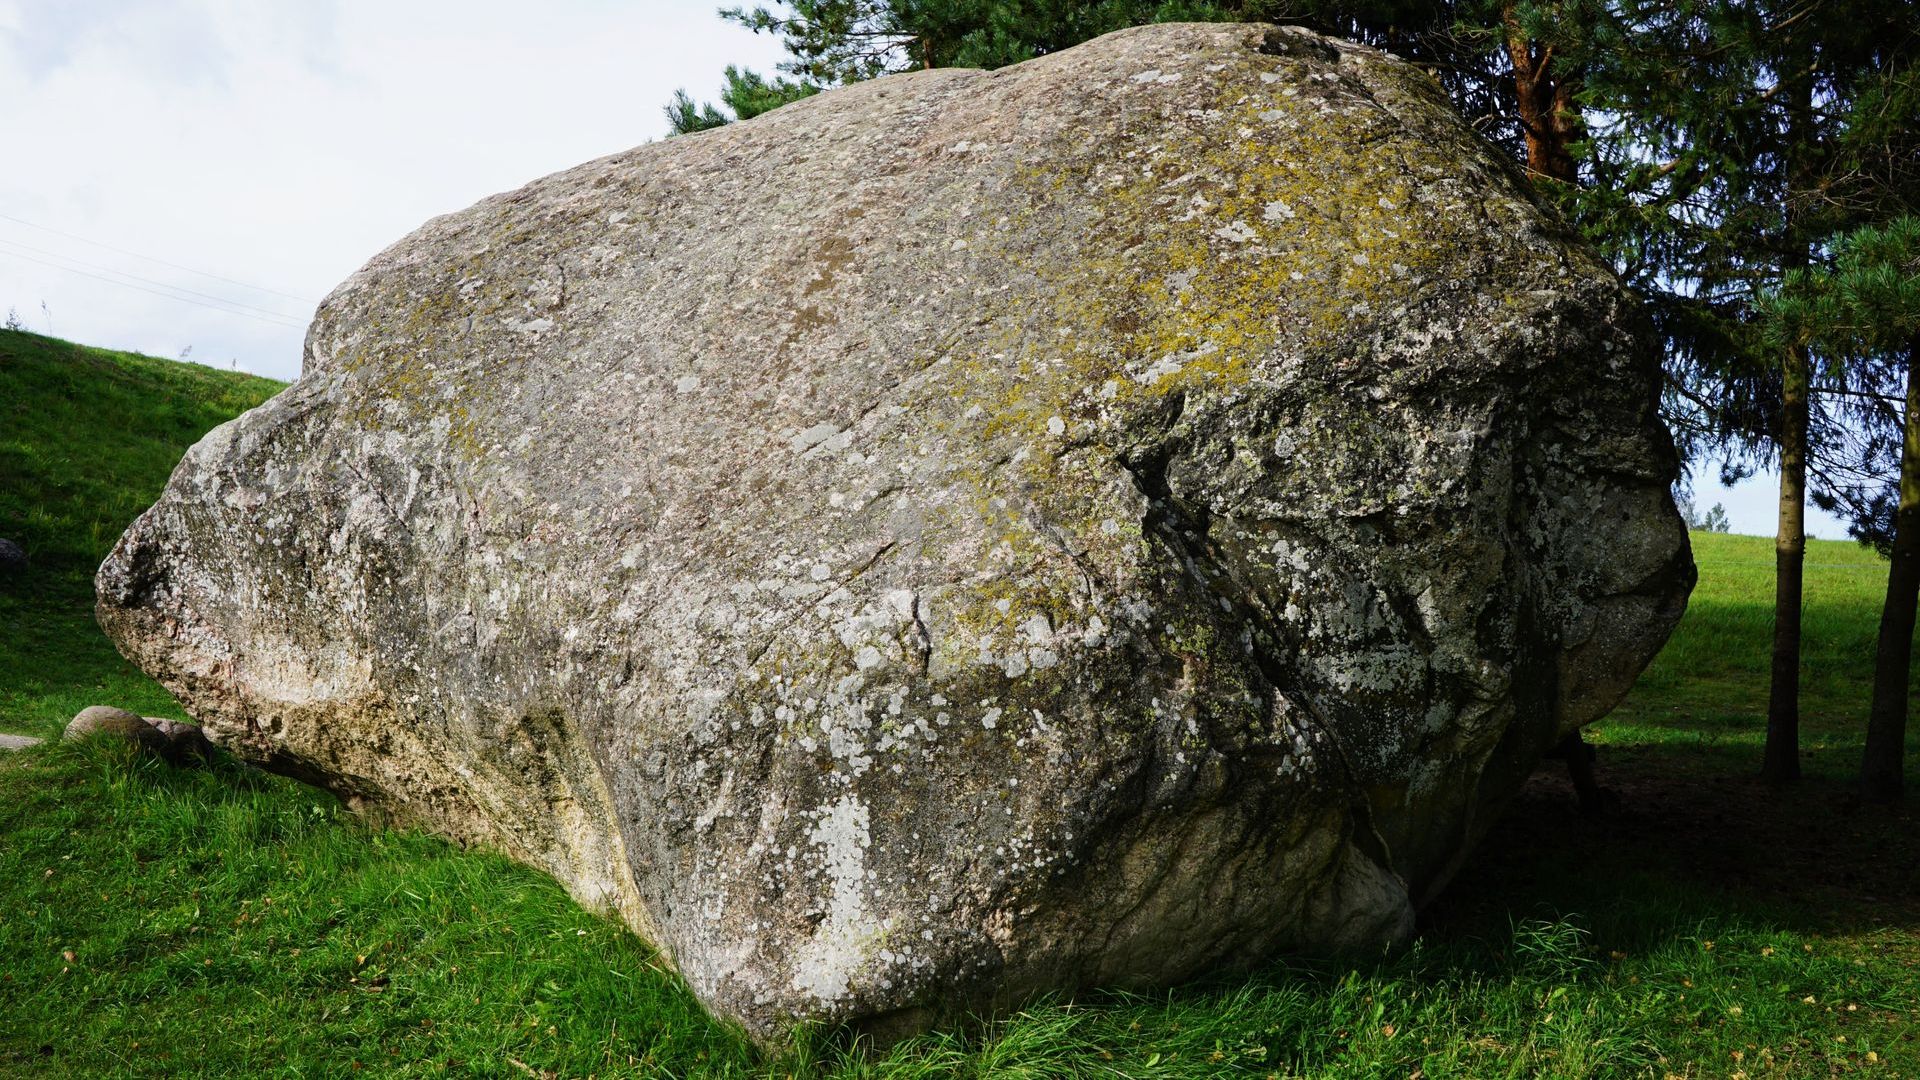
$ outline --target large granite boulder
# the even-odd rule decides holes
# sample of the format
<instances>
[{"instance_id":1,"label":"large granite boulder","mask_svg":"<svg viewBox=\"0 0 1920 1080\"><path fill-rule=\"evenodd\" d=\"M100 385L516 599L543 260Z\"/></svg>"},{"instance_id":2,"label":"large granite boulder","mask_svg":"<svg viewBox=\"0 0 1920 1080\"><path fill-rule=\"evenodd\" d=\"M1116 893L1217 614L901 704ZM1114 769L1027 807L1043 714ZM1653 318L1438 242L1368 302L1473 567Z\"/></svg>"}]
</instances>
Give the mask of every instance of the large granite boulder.
<instances>
[{"instance_id":1,"label":"large granite boulder","mask_svg":"<svg viewBox=\"0 0 1920 1080\"><path fill-rule=\"evenodd\" d=\"M1655 414L1657 360L1620 285L1531 202L1523 180L1456 117L1428 76L1388 56L1284 28L1188 25L1135 29L1001 72L932 70L833 91L752 121L590 162L427 224L350 277L318 310L297 384L199 443L100 570L100 619L124 652L167 685L222 747L402 820L514 853L656 941L702 1001L766 1039L796 1020L853 1021L889 1032L1050 987L1164 982L1290 950L1369 946L1402 937L1545 748L1614 705L1679 617L1694 574L1669 491L1677 461Z\"/></svg>"}]
</instances>

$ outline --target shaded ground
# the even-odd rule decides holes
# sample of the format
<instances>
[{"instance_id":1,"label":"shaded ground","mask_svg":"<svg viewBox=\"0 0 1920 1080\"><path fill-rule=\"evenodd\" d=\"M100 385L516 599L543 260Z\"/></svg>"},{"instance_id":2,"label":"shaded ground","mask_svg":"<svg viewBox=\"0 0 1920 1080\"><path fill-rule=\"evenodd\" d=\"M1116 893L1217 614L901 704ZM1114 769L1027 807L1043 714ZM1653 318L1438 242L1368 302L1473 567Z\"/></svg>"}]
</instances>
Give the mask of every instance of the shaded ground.
<instances>
[{"instance_id":1,"label":"shaded ground","mask_svg":"<svg viewBox=\"0 0 1920 1080\"><path fill-rule=\"evenodd\" d=\"M1788 790L1775 790L1757 779L1758 764L1742 770L1737 756L1639 747L1606 747L1601 750L1600 781L1621 799L1617 810L1594 817L1580 813L1564 771L1551 761L1536 774L1489 838L1476 865L1525 878L1543 849L1561 846L1598 865L1636 865L1704 890L1718 890L1772 911L1799 928L1826 934L1892 929L1920 930L1920 814L1912 806L1862 807L1849 779L1818 772Z\"/></svg>"}]
</instances>

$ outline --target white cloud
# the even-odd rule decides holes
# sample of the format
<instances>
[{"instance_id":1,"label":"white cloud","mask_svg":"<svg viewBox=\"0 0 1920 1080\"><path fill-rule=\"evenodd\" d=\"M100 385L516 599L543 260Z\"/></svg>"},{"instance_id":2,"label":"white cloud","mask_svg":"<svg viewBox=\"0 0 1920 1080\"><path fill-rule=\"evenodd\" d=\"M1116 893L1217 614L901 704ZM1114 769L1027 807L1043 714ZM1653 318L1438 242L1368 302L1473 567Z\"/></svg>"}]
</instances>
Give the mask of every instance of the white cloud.
<instances>
[{"instance_id":1,"label":"white cloud","mask_svg":"<svg viewBox=\"0 0 1920 1080\"><path fill-rule=\"evenodd\" d=\"M780 57L776 43L721 22L709 3L630 0L574 3L306 1L271 5L238 0L0 0L0 131L9 165L0 175L0 214L302 297L304 303L189 274L0 218L0 308L13 307L29 328L44 329L43 300L59 336L171 356L192 345L195 360L288 378L297 373L301 331L173 301L41 264L77 260L283 313L303 326L317 300L377 251L428 219L548 173L664 135L661 107L677 87L712 98L727 62L767 69Z\"/></svg>"}]
</instances>

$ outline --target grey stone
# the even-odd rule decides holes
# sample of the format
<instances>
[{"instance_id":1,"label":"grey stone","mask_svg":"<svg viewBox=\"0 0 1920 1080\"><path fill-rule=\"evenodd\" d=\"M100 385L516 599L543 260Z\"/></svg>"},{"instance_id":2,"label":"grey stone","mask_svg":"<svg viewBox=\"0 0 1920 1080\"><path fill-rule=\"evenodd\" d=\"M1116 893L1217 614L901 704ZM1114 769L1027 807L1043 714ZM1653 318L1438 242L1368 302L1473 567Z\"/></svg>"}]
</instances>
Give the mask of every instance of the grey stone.
<instances>
[{"instance_id":1,"label":"grey stone","mask_svg":"<svg viewBox=\"0 0 1920 1080\"><path fill-rule=\"evenodd\" d=\"M13 751L22 750L41 744L44 740L34 737L24 736L0 733L0 750Z\"/></svg>"},{"instance_id":2,"label":"grey stone","mask_svg":"<svg viewBox=\"0 0 1920 1080\"><path fill-rule=\"evenodd\" d=\"M11 540L0 538L0 573L24 571L28 565L28 559L25 550L17 543Z\"/></svg>"},{"instance_id":3,"label":"grey stone","mask_svg":"<svg viewBox=\"0 0 1920 1080\"><path fill-rule=\"evenodd\" d=\"M165 735L155 730L144 718L130 711L111 706L93 705L81 709L64 729L63 738L69 740L106 736L138 745L141 749L158 753L165 748L167 741Z\"/></svg>"},{"instance_id":4,"label":"grey stone","mask_svg":"<svg viewBox=\"0 0 1920 1080\"><path fill-rule=\"evenodd\" d=\"M365 266L321 304L293 387L197 444L97 577L102 626L233 754L542 868L657 943L704 1003L767 1040L796 1020L847 1021L887 1034L1059 986L1159 984L1293 950L1373 946L1403 937L1547 747L1615 704L1681 614L1694 571L1669 490L1677 460L1655 413L1658 356L1627 292L1533 202L1520 175L1453 115L1431 78L1381 53L1249 25L1133 29L999 73L933 70L830 91L751 121L597 160L428 223Z\"/></svg>"},{"instance_id":5,"label":"grey stone","mask_svg":"<svg viewBox=\"0 0 1920 1080\"><path fill-rule=\"evenodd\" d=\"M204 763L212 757L213 746L198 725L165 718L145 717L144 720L167 740L163 755L170 763L183 766Z\"/></svg>"}]
</instances>

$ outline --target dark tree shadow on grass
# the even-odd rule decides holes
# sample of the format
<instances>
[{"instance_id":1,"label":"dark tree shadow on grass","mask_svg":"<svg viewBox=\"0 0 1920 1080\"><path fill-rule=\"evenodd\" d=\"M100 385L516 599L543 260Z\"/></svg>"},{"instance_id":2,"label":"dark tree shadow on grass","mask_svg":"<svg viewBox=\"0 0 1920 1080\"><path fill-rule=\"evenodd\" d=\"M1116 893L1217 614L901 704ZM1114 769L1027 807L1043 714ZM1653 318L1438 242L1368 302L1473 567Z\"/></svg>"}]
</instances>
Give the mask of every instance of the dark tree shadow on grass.
<instances>
[{"instance_id":1,"label":"dark tree shadow on grass","mask_svg":"<svg viewBox=\"0 0 1920 1080\"><path fill-rule=\"evenodd\" d=\"M1780 790L1761 783L1747 748L1606 747L1602 749L1602 782L1620 796L1617 811L1597 817L1581 813L1564 771L1549 762L1531 779L1449 888L1423 917L1423 930L1444 935L1527 903L1588 912L1604 922L1607 909L1643 903L1649 889L1717 914L1809 933L1834 934L1920 927L1920 814L1911 806L1863 807L1853 793L1850 754L1838 749L1809 760L1804 781Z\"/></svg>"}]
</instances>

